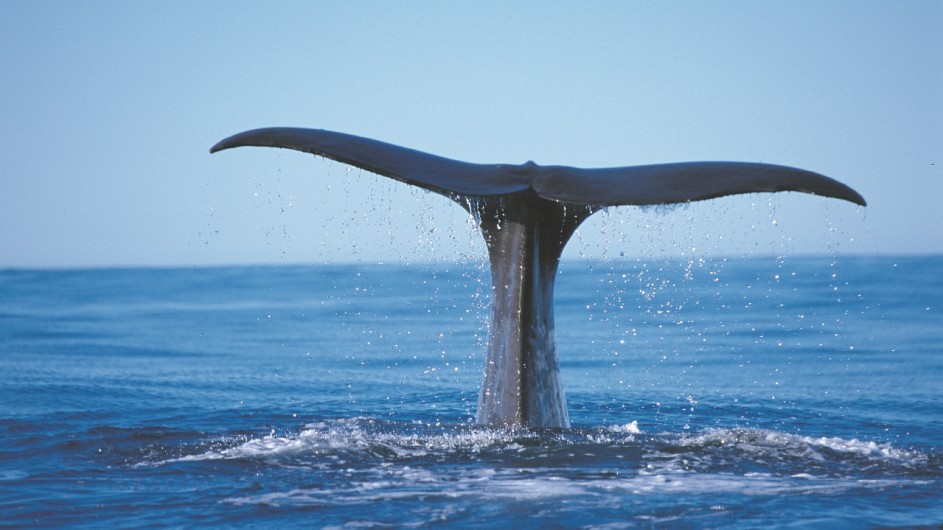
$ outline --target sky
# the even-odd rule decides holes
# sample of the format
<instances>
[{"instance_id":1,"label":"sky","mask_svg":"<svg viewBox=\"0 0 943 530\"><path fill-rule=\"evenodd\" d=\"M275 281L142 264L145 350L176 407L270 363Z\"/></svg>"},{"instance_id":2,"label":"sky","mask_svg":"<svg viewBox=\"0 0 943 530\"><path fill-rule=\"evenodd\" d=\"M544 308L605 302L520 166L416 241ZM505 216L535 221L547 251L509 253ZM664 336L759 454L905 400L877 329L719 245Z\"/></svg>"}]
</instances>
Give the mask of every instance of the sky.
<instances>
[{"instance_id":1,"label":"sky","mask_svg":"<svg viewBox=\"0 0 943 530\"><path fill-rule=\"evenodd\" d=\"M915 254L943 253L939 198L943 192L943 1L502 2L239 2L3 1L0 11L0 268L41 268L430 261L480 256L483 248L464 211L442 197L313 156L279 149L244 148L210 155L207 150L220 139L243 130L273 125L320 128L364 136L456 159L484 163L536 163L596 167L707 160L766 162L813 170L851 185L868 199L868 207L803 194L747 195L669 208L613 208L586 221L564 257Z\"/></svg>"}]
</instances>

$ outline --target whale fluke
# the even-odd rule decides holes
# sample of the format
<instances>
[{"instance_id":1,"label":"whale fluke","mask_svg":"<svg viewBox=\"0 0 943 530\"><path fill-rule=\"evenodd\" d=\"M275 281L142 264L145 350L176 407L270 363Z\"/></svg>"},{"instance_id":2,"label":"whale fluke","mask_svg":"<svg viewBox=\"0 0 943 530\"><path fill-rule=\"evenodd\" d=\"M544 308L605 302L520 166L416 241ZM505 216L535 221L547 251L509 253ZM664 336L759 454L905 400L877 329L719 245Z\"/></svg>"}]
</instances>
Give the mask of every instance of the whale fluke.
<instances>
[{"instance_id":1,"label":"whale fluke","mask_svg":"<svg viewBox=\"0 0 943 530\"><path fill-rule=\"evenodd\" d=\"M478 164L458 161L354 135L314 129L276 127L245 131L222 140L211 148L211 153L240 146L275 147L291 149L318 155L442 194L480 197L502 195L533 189L539 197L554 201L598 206L651 205L697 201L729 195L762 192L796 191L841 199L865 206L865 199L851 188L831 178L809 171L778 165L736 162L696 162L590 169L561 166L540 166L531 162L519 165L503 164Z\"/></svg>"},{"instance_id":2,"label":"whale fluke","mask_svg":"<svg viewBox=\"0 0 943 530\"><path fill-rule=\"evenodd\" d=\"M246 131L223 140L211 148L211 153L239 146L281 147L315 154L445 195L476 216L490 256L493 303L484 377L479 398L477 423L502 427L560 428L570 426L557 360L553 316L553 291L555 275L564 246L580 224L592 214L605 206L665 204L703 200L734 194L793 191L840 199L865 206L865 198L845 184L813 172L777 165L736 162L696 162L593 169L527 164L477 164L453 160L362 137L328 131L297 128L269 128Z\"/></svg>"}]
</instances>

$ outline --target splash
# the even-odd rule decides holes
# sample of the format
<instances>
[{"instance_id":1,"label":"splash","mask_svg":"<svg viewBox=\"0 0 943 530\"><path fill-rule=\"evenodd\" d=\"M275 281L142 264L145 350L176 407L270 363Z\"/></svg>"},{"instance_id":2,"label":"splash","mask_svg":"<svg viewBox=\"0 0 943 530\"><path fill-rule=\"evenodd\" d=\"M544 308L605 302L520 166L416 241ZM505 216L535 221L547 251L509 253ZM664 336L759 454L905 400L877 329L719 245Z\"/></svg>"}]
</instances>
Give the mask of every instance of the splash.
<instances>
[{"instance_id":1,"label":"splash","mask_svg":"<svg viewBox=\"0 0 943 530\"><path fill-rule=\"evenodd\" d=\"M271 434L239 442L229 442L229 446L144 465L170 467L197 465L208 462L248 467L271 475L279 471L318 473L318 485L252 492L230 496L221 502L239 506L361 506L366 502L443 499L451 506L460 498L464 505L493 502L567 502L584 508L597 499L659 498L681 494L705 497L763 497L849 494L924 483L940 473L940 462L921 452L897 448L890 444L835 437L805 436L767 430L742 428L710 429L700 433L645 433L635 420L626 424L540 433L521 429L492 429L470 425L433 428L416 423L392 423L366 418L317 421L306 425L297 434L279 435Z\"/></svg>"}]
</instances>

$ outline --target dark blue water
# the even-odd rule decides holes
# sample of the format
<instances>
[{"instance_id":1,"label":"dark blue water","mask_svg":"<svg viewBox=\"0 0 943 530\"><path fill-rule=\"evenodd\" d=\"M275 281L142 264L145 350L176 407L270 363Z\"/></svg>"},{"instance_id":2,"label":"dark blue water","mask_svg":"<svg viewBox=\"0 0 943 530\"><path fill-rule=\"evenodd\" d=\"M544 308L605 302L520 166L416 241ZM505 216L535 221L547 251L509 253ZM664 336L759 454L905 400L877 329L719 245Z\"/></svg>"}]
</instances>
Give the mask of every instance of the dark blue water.
<instances>
[{"instance_id":1,"label":"dark blue water","mask_svg":"<svg viewBox=\"0 0 943 530\"><path fill-rule=\"evenodd\" d=\"M943 518L943 257L843 258L564 263L557 286L556 316L561 368L573 429L556 432L496 431L473 426L483 360L489 293L486 272L475 266L347 266L40 271L0 271L0 526L445 527L862 527L939 526Z\"/></svg>"}]
</instances>

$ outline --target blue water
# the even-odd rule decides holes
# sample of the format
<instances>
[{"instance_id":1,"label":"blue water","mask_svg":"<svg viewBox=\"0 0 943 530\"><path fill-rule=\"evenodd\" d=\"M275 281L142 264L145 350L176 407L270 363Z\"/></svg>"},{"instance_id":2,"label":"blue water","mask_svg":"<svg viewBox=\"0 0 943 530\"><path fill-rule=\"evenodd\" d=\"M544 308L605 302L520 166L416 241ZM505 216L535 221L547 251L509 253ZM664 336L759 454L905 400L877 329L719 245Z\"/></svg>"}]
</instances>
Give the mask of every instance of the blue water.
<instances>
[{"instance_id":1,"label":"blue water","mask_svg":"<svg viewBox=\"0 0 943 530\"><path fill-rule=\"evenodd\" d=\"M0 270L0 526L141 527L672 527L938 527L943 515L943 257L842 257L675 261L566 262L561 269L556 292L557 337L572 429L552 432L499 431L474 426L488 315L488 275L479 265L341 266L91 270Z\"/></svg>"}]
</instances>

